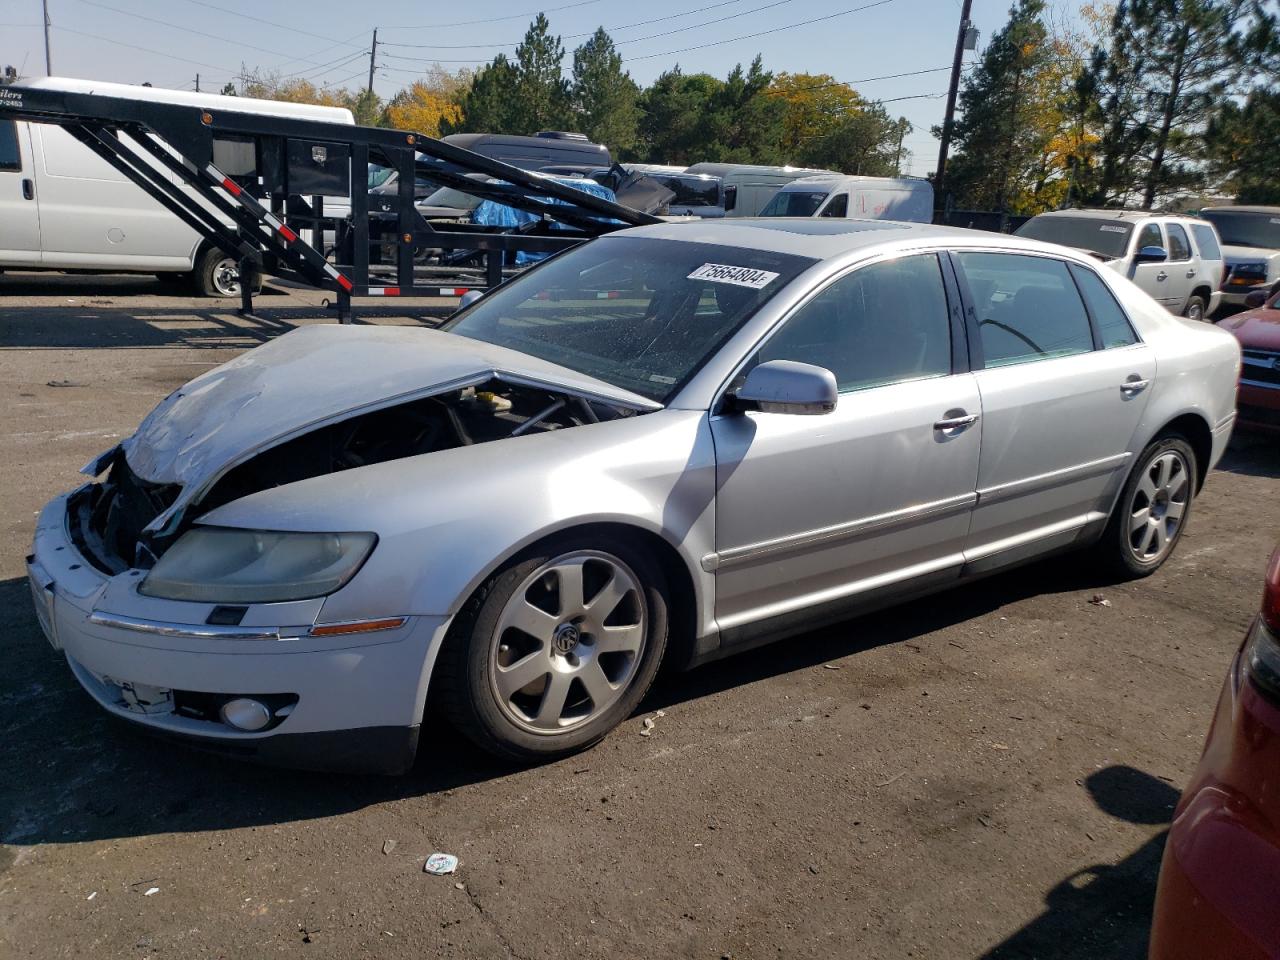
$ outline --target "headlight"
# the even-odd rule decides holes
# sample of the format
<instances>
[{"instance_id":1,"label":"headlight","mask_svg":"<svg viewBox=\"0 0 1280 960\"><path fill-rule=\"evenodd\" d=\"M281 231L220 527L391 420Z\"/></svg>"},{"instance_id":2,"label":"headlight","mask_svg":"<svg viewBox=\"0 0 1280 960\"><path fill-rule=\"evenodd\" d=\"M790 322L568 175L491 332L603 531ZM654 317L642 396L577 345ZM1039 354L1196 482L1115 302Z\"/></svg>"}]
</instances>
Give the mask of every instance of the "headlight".
<instances>
[{"instance_id":1,"label":"headlight","mask_svg":"<svg viewBox=\"0 0 1280 960\"><path fill-rule=\"evenodd\" d=\"M1243 660L1247 671L1259 688L1272 697L1280 698L1280 642L1276 639L1280 631L1280 548L1273 553L1268 569L1260 615L1245 649Z\"/></svg>"},{"instance_id":2,"label":"headlight","mask_svg":"<svg viewBox=\"0 0 1280 960\"><path fill-rule=\"evenodd\" d=\"M238 604L289 601L320 597L336 591L352 577L370 553L377 539L373 533L310 533L263 531L216 527L195 527L183 535L159 560L139 586L139 592L146 596L185 601Z\"/></svg>"}]
</instances>

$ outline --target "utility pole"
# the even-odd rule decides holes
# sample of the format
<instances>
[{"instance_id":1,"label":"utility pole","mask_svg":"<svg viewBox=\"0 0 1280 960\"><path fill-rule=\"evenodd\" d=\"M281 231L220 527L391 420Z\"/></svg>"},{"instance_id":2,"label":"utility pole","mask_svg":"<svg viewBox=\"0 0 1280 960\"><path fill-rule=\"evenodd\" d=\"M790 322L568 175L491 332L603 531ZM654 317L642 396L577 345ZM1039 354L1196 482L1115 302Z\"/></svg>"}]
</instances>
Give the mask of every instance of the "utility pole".
<instances>
[{"instance_id":1,"label":"utility pole","mask_svg":"<svg viewBox=\"0 0 1280 960\"><path fill-rule=\"evenodd\" d=\"M371 94L373 91L373 85L375 70L376 56L376 52L378 44L377 35L377 29L375 26L373 33L372 44L370 54L370 60L367 92Z\"/></svg>"},{"instance_id":2,"label":"utility pole","mask_svg":"<svg viewBox=\"0 0 1280 960\"><path fill-rule=\"evenodd\" d=\"M195 76L195 91L200 93L200 75L198 72Z\"/></svg>"},{"instance_id":3,"label":"utility pole","mask_svg":"<svg viewBox=\"0 0 1280 960\"><path fill-rule=\"evenodd\" d=\"M50 47L50 29L51 23L48 8L48 0L43 0L44 30L45 60L46 58L46 72L48 76L52 76L51 56Z\"/></svg>"},{"instance_id":4,"label":"utility pole","mask_svg":"<svg viewBox=\"0 0 1280 960\"><path fill-rule=\"evenodd\" d=\"M939 210L946 208L945 172L954 121L954 116L966 37L971 26L970 17L972 0L963 0L961 16L957 34L953 63L942 130L938 161L934 180L935 202Z\"/></svg>"}]
</instances>

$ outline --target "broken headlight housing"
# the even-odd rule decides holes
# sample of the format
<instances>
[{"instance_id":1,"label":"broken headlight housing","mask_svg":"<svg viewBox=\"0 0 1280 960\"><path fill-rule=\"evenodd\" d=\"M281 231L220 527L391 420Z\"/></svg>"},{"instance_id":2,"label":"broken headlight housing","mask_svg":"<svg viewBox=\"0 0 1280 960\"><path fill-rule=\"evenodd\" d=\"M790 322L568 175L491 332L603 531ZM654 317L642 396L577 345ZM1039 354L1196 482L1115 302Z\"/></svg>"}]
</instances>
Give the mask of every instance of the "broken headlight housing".
<instances>
[{"instance_id":1,"label":"broken headlight housing","mask_svg":"<svg viewBox=\"0 0 1280 960\"><path fill-rule=\"evenodd\" d=\"M173 546L163 554L138 588L144 596L183 601L242 604L291 601L320 597L336 591L354 575L372 550L377 538L373 533L318 533L269 531L207 526L198 526L183 534Z\"/></svg>"}]
</instances>

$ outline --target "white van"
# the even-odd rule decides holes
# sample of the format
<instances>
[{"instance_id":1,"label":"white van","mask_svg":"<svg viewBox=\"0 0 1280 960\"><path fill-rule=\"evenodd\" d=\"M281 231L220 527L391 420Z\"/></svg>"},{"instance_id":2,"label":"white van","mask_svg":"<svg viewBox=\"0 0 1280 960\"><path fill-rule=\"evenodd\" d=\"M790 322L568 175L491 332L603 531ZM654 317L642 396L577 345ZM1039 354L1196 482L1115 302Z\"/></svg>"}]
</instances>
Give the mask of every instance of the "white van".
<instances>
[{"instance_id":1,"label":"white van","mask_svg":"<svg viewBox=\"0 0 1280 960\"><path fill-rule=\"evenodd\" d=\"M758 215L780 189L798 178L819 175L840 176L833 171L785 166L767 166L723 163L701 162L686 168L685 173L707 175L721 179L726 195L727 217L753 217Z\"/></svg>"},{"instance_id":2,"label":"white van","mask_svg":"<svg viewBox=\"0 0 1280 960\"><path fill-rule=\"evenodd\" d=\"M760 212L760 216L877 219L931 223L933 218L934 192L928 180L916 178L890 178L837 175L820 175L796 179L784 186Z\"/></svg>"},{"instance_id":3,"label":"white van","mask_svg":"<svg viewBox=\"0 0 1280 960\"><path fill-rule=\"evenodd\" d=\"M190 284L201 296L238 296L239 290L237 263L199 235L122 174L58 126L0 119L0 268L153 273ZM209 109L353 124L352 112L344 109L63 78L47 78L24 82L25 86L58 91L94 94ZM182 182L166 170L164 175L177 184Z\"/></svg>"}]
</instances>

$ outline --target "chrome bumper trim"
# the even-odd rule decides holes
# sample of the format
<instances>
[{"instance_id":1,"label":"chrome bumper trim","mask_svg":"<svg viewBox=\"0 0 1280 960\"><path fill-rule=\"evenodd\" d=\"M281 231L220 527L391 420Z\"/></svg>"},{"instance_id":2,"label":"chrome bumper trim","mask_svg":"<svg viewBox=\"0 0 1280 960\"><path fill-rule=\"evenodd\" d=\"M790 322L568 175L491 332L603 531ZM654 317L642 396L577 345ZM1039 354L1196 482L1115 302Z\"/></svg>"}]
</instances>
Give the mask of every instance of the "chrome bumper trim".
<instances>
[{"instance_id":1,"label":"chrome bumper trim","mask_svg":"<svg viewBox=\"0 0 1280 960\"><path fill-rule=\"evenodd\" d=\"M180 624L149 620L117 614L94 611L88 618L89 622L96 625L154 635L194 639L261 641L265 640L276 641L294 638L281 634L282 627L250 627L219 625ZM299 632L306 632L304 626Z\"/></svg>"}]
</instances>

